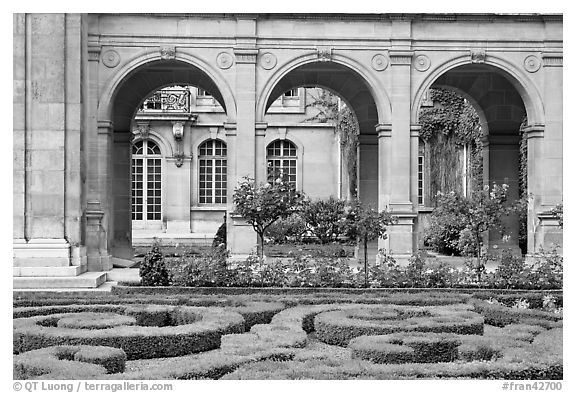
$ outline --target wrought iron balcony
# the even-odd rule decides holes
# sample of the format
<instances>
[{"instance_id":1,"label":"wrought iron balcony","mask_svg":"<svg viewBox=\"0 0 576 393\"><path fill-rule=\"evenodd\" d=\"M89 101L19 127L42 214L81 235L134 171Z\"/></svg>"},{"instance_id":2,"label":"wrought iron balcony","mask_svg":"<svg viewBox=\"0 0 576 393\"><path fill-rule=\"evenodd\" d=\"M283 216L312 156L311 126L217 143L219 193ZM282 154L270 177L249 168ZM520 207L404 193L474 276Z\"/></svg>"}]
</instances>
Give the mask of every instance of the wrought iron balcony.
<instances>
[{"instance_id":1,"label":"wrought iron balcony","mask_svg":"<svg viewBox=\"0 0 576 393\"><path fill-rule=\"evenodd\" d=\"M138 112L139 114L146 113L190 113L191 109L191 94L189 88L170 88L168 89L163 89L156 92L143 102Z\"/></svg>"}]
</instances>

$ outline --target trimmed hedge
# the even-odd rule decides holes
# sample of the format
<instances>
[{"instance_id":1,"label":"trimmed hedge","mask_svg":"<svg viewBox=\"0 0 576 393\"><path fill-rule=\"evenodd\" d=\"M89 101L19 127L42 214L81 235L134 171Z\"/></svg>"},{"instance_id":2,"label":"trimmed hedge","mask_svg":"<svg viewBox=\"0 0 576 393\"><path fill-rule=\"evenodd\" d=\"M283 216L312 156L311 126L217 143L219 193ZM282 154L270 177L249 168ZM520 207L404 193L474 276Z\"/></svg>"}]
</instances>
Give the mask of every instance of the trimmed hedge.
<instances>
[{"instance_id":1,"label":"trimmed hedge","mask_svg":"<svg viewBox=\"0 0 576 393\"><path fill-rule=\"evenodd\" d=\"M320 341L333 345L347 346L351 339L365 335L382 335L405 331L411 331L466 334L483 334L484 320L480 315L470 311L465 305L458 306L454 305L423 308L417 308L406 306L381 306L377 308L370 308L325 312L316 316L314 323L316 334ZM369 319L370 314L383 313L395 312L398 318L382 319Z\"/></svg>"},{"instance_id":2,"label":"trimmed hedge","mask_svg":"<svg viewBox=\"0 0 576 393\"><path fill-rule=\"evenodd\" d=\"M227 310L236 312L242 315L245 321L245 326L246 330L250 329L253 326L259 324L269 324L274 316L285 308L284 304L279 302L246 302L241 305L226 307Z\"/></svg>"},{"instance_id":3,"label":"trimmed hedge","mask_svg":"<svg viewBox=\"0 0 576 393\"><path fill-rule=\"evenodd\" d=\"M80 346L54 346L35 350L14 356L13 367L13 378L18 380L33 379L93 379L107 373L112 374L124 372L127 355L122 349L100 346Z\"/></svg>"},{"instance_id":4,"label":"trimmed hedge","mask_svg":"<svg viewBox=\"0 0 576 393\"><path fill-rule=\"evenodd\" d=\"M550 328L555 326L550 322L557 322L562 320L562 315L540 310L515 308L508 307L497 304L493 304L480 300L472 300L471 303L474 307L474 311L484 316L485 323L491 325L501 327L511 324L525 323L534 324L539 324L545 327Z\"/></svg>"},{"instance_id":5,"label":"trimmed hedge","mask_svg":"<svg viewBox=\"0 0 576 393\"><path fill-rule=\"evenodd\" d=\"M458 356L458 347L461 343L457 336L452 334L414 332L375 336L362 336L352 339L348 346L352 352L352 358L358 358L372 361L376 363L406 363L410 362L427 363L449 362L455 360Z\"/></svg>"},{"instance_id":6,"label":"trimmed hedge","mask_svg":"<svg viewBox=\"0 0 576 393\"><path fill-rule=\"evenodd\" d=\"M111 313L82 312L78 314L72 314L69 316L61 318L57 321L57 327L63 328L82 329L105 329L116 326L131 325L137 324L136 319L130 316Z\"/></svg>"},{"instance_id":7,"label":"trimmed hedge","mask_svg":"<svg viewBox=\"0 0 576 393\"><path fill-rule=\"evenodd\" d=\"M55 327L59 319L69 317L71 314L59 314L15 319L13 340L15 353L19 353L32 350L55 345L99 345L115 347L124 349L129 359L136 359L179 356L191 353L205 351L219 347L221 336L225 334L244 332L244 320L240 314L227 310L215 308L163 306L180 318L186 314L188 320L193 320L198 322L183 325L158 327L154 326L117 326L106 329L95 330L62 328Z\"/></svg>"}]
</instances>

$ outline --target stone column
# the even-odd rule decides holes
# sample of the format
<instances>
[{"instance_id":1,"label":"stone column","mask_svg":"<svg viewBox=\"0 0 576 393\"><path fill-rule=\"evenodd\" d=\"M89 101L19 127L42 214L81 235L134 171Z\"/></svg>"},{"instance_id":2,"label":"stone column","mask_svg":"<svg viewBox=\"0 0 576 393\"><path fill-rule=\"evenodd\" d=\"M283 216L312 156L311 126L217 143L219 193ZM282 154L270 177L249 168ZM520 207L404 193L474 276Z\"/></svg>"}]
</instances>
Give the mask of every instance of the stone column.
<instances>
[{"instance_id":1,"label":"stone column","mask_svg":"<svg viewBox=\"0 0 576 393\"><path fill-rule=\"evenodd\" d=\"M389 210L390 200L389 183L390 175L389 171L390 167L388 160L391 155L391 144L392 128L391 124L380 124L376 126L378 138L378 211ZM378 244L378 248L388 250L390 249L390 238L379 239Z\"/></svg>"},{"instance_id":2,"label":"stone column","mask_svg":"<svg viewBox=\"0 0 576 393\"><path fill-rule=\"evenodd\" d=\"M411 68L413 52L406 49L407 45L401 45L399 49L394 49L390 51L392 85L391 90L392 112L392 129L390 141L390 156L387 162L390 166L389 192L390 197L389 208L398 219L397 223L389 228L389 252L400 257L408 257L415 251L414 228L414 222L417 215L414 211L411 182L413 169L411 146L410 100L411 80Z\"/></svg>"},{"instance_id":3,"label":"stone column","mask_svg":"<svg viewBox=\"0 0 576 393\"><path fill-rule=\"evenodd\" d=\"M542 198L540 206L536 205L538 213L537 236L533 251L537 252L540 248L549 249L556 245L562 254L563 240L562 230L558 225L557 220L548 212L558 204L563 202L563 68L563 53L546 50L543 54L543 64L544 82L543 97L545 109L545 126L544 137L542 141L542 156L539 162L542 173L541 183Z\"/></svg>"},{"instance_id":4,"label":"stone column","mask_svg":"<svg viewBox=\"0 0 576 393\"><path fill-rule=\"evenodd\" d=\"M17 230L14 248L15 275L67 275L79 273L79 269L70 267L70 272L55 268L69 269L70 261L70 245L65 237L70 234L74 242L80 242L78 219L78 197L68 210L66 193L70 191L72 196L79 196L80 176L66 168L67 158L79 157L79 122L81 118L80 99L78 92L79 76L81 72L81 46L77 38L80 33L80 15L52 14L15 15L15 61L23 65L24 75L21 70L15 71L15 128L16 144L24 147L24 158L23 174L21 161L16 160L16 207L24 208L24 221L16 219ZM25 119L23 132L18 132L18 123L22 127L21 119ZM68 127L72 127L69 141L67 135ZM23 180L21 185L17 183L18 179ZM68 68L71 62L76 66ZM72 225L67 232L67 224ZM71 220L67 221L67 212ZM24 206L17 205L24 202Z\"/></svg>"},{"instance_id":5,"label":"stone column","mask_svg":"<svg viewBox=\"0 0 576 393\"><path fill-rule=\"evenodd\" d=\"M112 256L123 259L132 259L133 256L131 226L131 140L130 142L131 134L127 132L114 132L113 138L112 167L113 184L112 189L112 193L114 197L112 209L113 218L112 249Z\"/></svg>"},{"instance_id":6,"label":"stone column","mask_svg":"<svg viewBox=\"0 0 576 393\"><path fill-rule=\"evenodd\" d=\"M256 165L255 178L257 183L261 183L267 181L267 172L266 151L265 138L267 130L268 124L264 122L256 123L256 138L255 159Z\"/></svg>"},{"instance_id":7,"label":"stone column","mask_svg":"<svg viewBox=\"0 0 576 393\"><path fill-rule=\"evenodd\" d=\"M257 242L255 233L250 226L246 224L242 218L234 214L233 194L237 184L245 175L253 179L257 176L255 163L256 151L256 65L258 51L256 47L256 22L255 17L247 16L237 18L236 31L236 44L234 48L236 80L235 94L237 105L236 127L233 131L231 127L227 129L229 165L230 174L228 178L228 203L227 234L228 247L233 257L245 256L255 248Z\"/></svg>"},{"instance_id":8,"label":"stone column","mask_svg":"<svg viewBox=\"0 0 576 393\"><path fill-rule=\"evenodd\" d=\"M166 220L166 233L177 233L179 234L191 232L190 212L191 204L191 162L193 154L190 150L190 138L192 130L190 124L184 124L184 133L181 140L175 140L176 147L174 151L174 157L167 157L165 161L166 168L163 170L162 175L165 180L162 193L163 193L162 203L164 208L163 215ZM171 125L178 127L181 122L173 121Z\"/></svg>"}]
</instances>

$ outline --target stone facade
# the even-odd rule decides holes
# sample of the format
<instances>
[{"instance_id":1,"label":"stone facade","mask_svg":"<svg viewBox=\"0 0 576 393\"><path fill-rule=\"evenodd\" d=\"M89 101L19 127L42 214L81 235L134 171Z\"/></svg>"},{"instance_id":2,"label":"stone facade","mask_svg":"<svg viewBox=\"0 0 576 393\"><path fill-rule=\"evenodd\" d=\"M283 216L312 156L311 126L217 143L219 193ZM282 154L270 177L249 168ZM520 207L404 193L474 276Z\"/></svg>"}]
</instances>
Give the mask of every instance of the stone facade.
<instances>
[{"instance_id":1,"label":"stone facade","mask_svg":"<svg viewBox=\"0 0 576 393\"><path fill-rule=\"evenodd\" d=\"M230 250L237 255L248 253L256 241L253 230L232 213L231 197L237 180L246 175L264 182L266 173L262 141L282 132L266 114L281 93L300 86L320 86L337 92L358 116L361 131L359 190L361 199L389 209L400 218L381 245L394 255L405 256L416 250L418 229L417 163L419 131L418 114L422 97L430 87L449 87L464 93L481 113L486 140L485 182L517 182L518 174L512 163L518 151L517 135L524 119L528 142L528 191L532 196L528 216L528 253L563 241L556 221L546 212L562 201L563 23L560 15L402 14L355 15L241 14L215 15L186 14L152 15L126 14L14 14L14 208L14 275L27 276L32 271L57 276L110 269L113 257L126 258L131 253L130 146L135 114L143 99L157 89L174 84L190 84L210 92L223 109L216 133L225 137L228 150L227 220Z\"/></svg>"}]
</instances>

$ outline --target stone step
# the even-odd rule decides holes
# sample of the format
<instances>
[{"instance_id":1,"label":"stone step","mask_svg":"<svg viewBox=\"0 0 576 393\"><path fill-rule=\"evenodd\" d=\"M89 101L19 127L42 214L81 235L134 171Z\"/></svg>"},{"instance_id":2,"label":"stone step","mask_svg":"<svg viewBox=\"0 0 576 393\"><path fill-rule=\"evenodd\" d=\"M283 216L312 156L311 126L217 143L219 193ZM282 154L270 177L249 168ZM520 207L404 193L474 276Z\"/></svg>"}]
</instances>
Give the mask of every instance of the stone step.
<instances>
[{"instance_id":1,"label":"stone step","mask_svg":"<svg viewBox=\"0 0 576 393\"><path fill-rule=\"evenodd\" d=\"M114 257L112 257L112 263L114 267L123 268L131 268L138 263L138 261L120 258Z\"/></svg>"},{"instance_id":2,"label":"stone step","mask_svg":"<svg viewBox=\"0 0 576 393\"><path fill-rule=\"evenodd\" d=\"M126 282L133 282L135 283L140 282L139 269L135 268L113 268L107 272L107 281Z\"/></svg>"},{"instance_id":3,"label":"stone step","mask_svg":"<svg viewBox=\"0 0 576 393\"><path fill-rule=\"evenodd\" d=\"M67 266L65 267L13 267L13 276L16 277L71 277L78 276L81 272L81 266Z\"/></svg>"},{"instance_id":4,"label":"stone step","mask_svg":"<svg viewBox=\"0 0 576 393\"><path fill-rule=\"evenodd\" d=\"M47 288L96 288L106 281L106 272L88 272L72 277L13 277L13 289L28 288L44 289Z\"/></svg>"}]
</instances>

